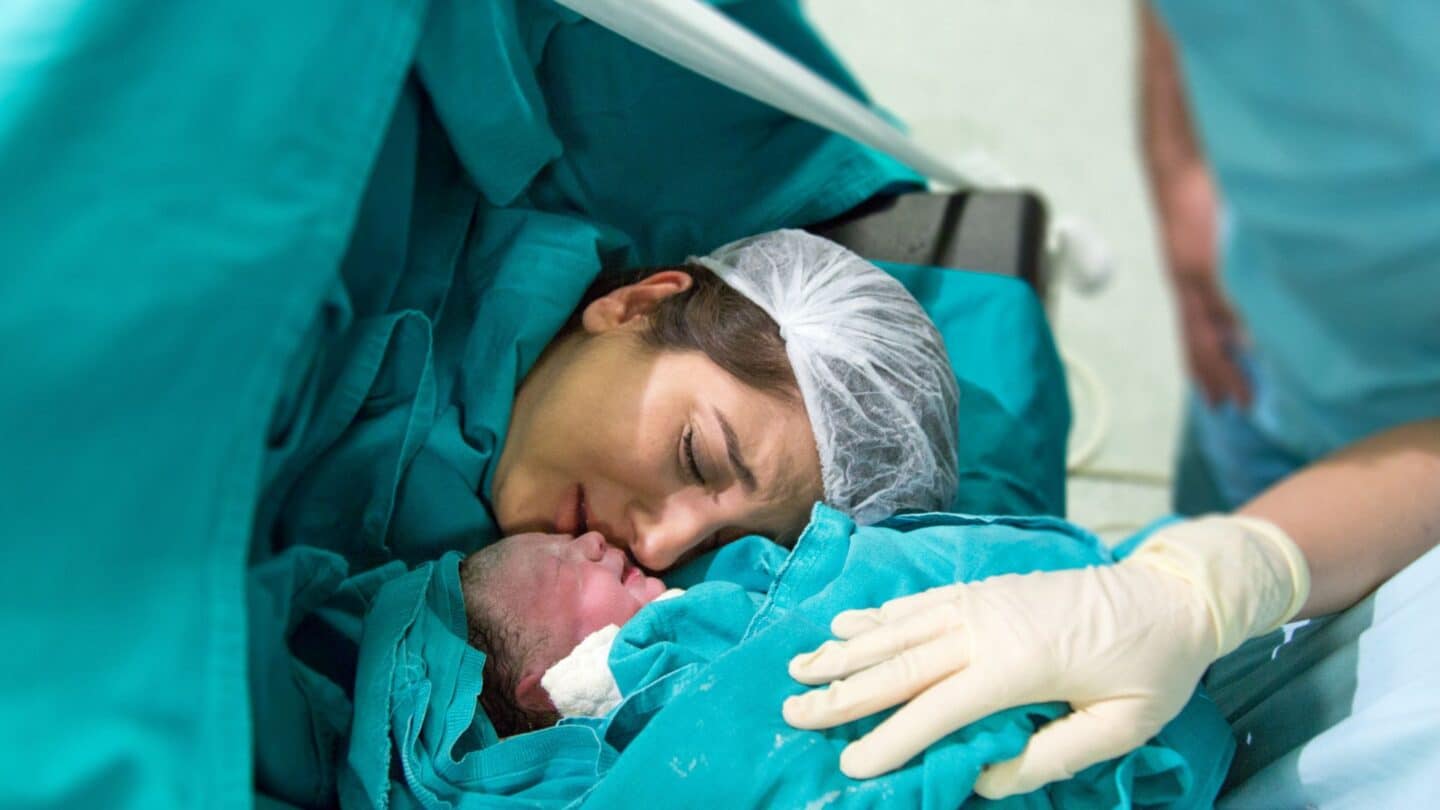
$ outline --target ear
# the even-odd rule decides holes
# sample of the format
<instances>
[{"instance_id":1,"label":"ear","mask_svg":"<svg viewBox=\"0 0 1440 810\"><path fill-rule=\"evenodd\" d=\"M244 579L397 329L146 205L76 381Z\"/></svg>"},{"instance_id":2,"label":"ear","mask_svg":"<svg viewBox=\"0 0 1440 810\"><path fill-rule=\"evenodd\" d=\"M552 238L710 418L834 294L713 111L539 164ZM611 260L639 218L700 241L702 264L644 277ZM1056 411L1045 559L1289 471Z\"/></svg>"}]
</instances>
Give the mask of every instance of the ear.
<instances>
[{"instance_id":1,"label":"ear","mask_svg":"<svg viewBox=\"0 0 1440 810\"><path fill-rule=\"evenodd\" d=\"M654 274L634 284L621 287L590 303L582 313L582 325L586 332L597 334L620 328L637 328L662 300L688 290L693 284L693 279L689 274L679 270L666 270Z\"/></svg>"},{"instance_id":2,"label":"ear","mask_svg":"<svg viewBox=\"0 0 1440 810\"><path fill-rule=\"evenodd\" d=\"M542 672L527 668L518 680L515 689L515 698L518 705L526 710L534 712L554 712L555 708L548 694L541 685Z\"/></svg>"}]
</instances>

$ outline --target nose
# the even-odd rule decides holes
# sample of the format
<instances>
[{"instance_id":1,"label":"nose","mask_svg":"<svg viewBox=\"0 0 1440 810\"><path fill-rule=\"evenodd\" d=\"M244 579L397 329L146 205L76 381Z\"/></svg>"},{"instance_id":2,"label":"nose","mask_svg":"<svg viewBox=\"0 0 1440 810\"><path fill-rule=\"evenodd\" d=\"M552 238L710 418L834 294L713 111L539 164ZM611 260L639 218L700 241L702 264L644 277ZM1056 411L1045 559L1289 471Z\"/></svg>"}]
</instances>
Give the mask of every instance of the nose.
<instances>
[{"instance_id":1,"label":"nose","mask_svg":"<svg viewBox=\"0 0 1440 810\"><path fill-rule=\"evenodd\" d=\"M636 531L627 548L631 555L641 566L653 572L663 571L671 567L693 549L699 546L714 532L722 528L726 523L715 512L715 506L712 502L697 503L679 496L672 496L664 501L655 509L647 509L640 505L632 506L631 522Z\"/></svg>"},{"instance_id":2,"label":"nose","mask_svg":"<svg viewBox=\"0 0 1440 810\"><path fill-rule=\"evenodd\" d=\"M586 559L593 562L598 562L603 558L609 546L604 536L599 531L590 531L574 538L573 542L577 544L581 552Z\"/></svg>"}]
</instances>

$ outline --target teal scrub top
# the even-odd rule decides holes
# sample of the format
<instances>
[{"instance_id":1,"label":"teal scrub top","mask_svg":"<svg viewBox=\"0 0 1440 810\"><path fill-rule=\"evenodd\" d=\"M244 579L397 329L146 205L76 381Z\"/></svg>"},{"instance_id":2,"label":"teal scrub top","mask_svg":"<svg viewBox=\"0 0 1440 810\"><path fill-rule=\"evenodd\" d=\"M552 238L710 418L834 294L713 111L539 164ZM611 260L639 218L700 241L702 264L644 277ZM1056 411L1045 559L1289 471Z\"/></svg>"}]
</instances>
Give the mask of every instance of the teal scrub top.
<instances>
[{"instance_id":1,"label":"teal scrub top","mask_svg":"<svg viewBox=\"0 0 1440 810\"><path fill-rule=\"evenodd\" d=\"M1256 377L1254 418L1259 428L1292 453L1309 460L1390 425L1440 415L1440 204L1440 116L1432 109L1440 94L1440 5L1430 0L1279 1L1275 2L1155 0L1180 55L1193 114L1223 199L1221 260L1225 285L1250 333Z\"/></svg>"}]
</instances>

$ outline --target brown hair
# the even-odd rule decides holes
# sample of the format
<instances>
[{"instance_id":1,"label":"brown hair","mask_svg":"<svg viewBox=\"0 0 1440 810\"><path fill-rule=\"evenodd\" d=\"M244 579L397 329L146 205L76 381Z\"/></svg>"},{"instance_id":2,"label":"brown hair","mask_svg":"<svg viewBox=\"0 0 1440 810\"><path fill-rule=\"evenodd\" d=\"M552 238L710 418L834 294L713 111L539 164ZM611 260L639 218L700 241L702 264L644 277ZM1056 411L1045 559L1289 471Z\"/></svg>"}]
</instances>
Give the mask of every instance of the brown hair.
<instances>
[{"instance_id":1,"label":"brown hair","mask_svg":"<svg viewBox=\"0 0 1440 810\"><path fill-rule=\"evenodd\" d=\"M674 270L688 274L694 281L689 289L661 300L647 319L647 326L640 336L645 344L656 349L679 351L699 351L740 382L761 392L789 401L798 401L799 388L777 323L762 309L703 266L689 264L602 274L586 292L563 333L579 330L582 312L592 302L621 287L636 283L661 271Z\"/></svg>"}]
</instances>

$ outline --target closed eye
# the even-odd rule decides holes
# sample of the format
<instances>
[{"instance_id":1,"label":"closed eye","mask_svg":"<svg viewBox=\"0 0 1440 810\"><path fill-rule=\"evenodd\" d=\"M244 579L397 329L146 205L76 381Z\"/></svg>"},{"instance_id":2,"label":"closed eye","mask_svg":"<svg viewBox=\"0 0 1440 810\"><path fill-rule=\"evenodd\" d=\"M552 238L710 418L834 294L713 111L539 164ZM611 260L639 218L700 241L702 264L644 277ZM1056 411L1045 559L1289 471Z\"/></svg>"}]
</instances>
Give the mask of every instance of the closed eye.
<instances>
[{"instance_id":1,"label":"closed eye","mask_svg":"<svg viewBox=\"0 0 1440 810\"><path fill-rule=\"evenodd\" d=\"M697 483L704 487L707 483L697 463L694 451L694 427L687 427L682 439L683 449L688 472Z\"/></svg>"}]
</instances>

